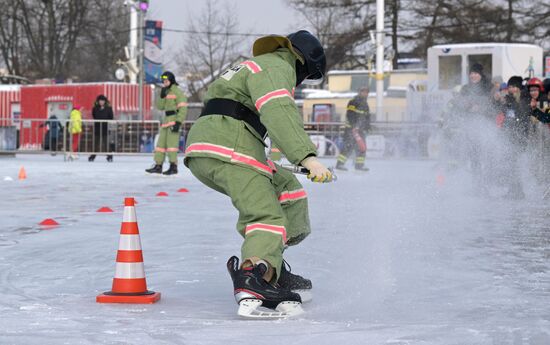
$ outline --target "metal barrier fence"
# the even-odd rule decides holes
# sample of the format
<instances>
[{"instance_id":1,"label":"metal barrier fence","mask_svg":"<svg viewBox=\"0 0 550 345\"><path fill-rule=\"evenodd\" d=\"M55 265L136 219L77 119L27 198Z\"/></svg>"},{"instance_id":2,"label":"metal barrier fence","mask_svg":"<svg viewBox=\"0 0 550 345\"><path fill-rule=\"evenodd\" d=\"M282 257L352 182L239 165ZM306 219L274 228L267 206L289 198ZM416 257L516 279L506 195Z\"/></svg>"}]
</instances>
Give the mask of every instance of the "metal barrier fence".
<instances>
[{"instance_id":1,"label":"metal barrier fence","mask_svg":"<svg viewBox=\"0 0 550 345\"><path fill-rule=\"evenodd\" d=\"M13 131L17 132L15 148L17 153L26 153L55 152L67 153L72 152L76 154L80 153L93 154L101 153L112 154L127 154L150 153L154 148L154 139L160 128L160 122L156 121L82 120L81 132L76 134L70 133L69 121L34 119L25 119L17 126L11 126ZM8 151L1 148L0 151Z\"/></svg>"},{"instance_id":2,"label":"metal barrier fence","mask_svg":"<svg viewBox=\"0 0 550 345\"><path fill-rule=\"evenodd\" d=\"M87 154L126 155L149 154L154 151L156 138L160 129L160 121L144 121L114 120L108 121L82 120L82 131L77 139L69 132L68 120L63 122L40 119L25 119L15 126L0 127L0 153L64 153ZM439 145L431 139L437 136L438 128L435 123L393 122L374 122L367 138L368 154L372 157L398 157L419 158L423 157L436 158L430 151L430 146ZM305 123L304 128L318 148L321 156L337 156L343 143L344 124L340 122L324 122L322 123ZM531 153L535 163L532 168L536 175L546 179L550 172L550 130L547 125L538 124L533 127L531 135ZM179 145L180 151L184 150L186 134L195 121L185 121Z\"/></svg>"}]
</instances>

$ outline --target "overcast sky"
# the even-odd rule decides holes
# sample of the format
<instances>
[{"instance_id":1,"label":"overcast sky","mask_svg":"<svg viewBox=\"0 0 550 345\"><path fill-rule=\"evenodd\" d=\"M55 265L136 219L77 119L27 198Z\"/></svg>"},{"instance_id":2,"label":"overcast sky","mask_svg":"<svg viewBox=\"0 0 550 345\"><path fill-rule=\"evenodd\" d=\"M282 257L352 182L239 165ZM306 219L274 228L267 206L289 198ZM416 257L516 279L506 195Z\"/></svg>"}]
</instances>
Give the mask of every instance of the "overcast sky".
<instances>
[{"instance_id":1,"label":"overcast sky","mask_svg":"<svg viewBox=\"0 0 550 345\"><path fill-rule=\"evenodd\" d=\"M284 34L301 29L308 29L300 23L300 16L293 10L287 6L285 0L217 0L223 8L227 4L231 5L234 11L238 16L241 23L239 32L263 33L279 33ZM199 16L204 7L206 0L150 0L150 8L147 19L163 21L163 27L169 29L178 29L185 30L188 15ZM183 40L184 34L180 33L167 32L163 32L163 54L167 63L166 57L171 56L183 47Z\"/></svg>"}]
</instances>

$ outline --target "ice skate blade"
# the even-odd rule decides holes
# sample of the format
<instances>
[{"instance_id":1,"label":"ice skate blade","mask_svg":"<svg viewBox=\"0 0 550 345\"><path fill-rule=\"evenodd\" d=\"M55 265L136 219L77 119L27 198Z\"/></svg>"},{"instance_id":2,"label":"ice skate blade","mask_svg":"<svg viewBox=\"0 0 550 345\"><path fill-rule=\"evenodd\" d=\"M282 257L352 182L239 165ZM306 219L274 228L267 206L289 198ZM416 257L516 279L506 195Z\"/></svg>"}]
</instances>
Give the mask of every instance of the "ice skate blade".
<instances>
[{"instance_id":1,"label":"ice skate blade","mask_svg":"<svg viewBox=\"0 0 550 345\"><path fill-rule=\"evenodd\" d=\"M263 308L261 307L262 301L258 299L242 299L239 303L238 315L245 318L264 319L277 319L297 316L305 312L301 307L301 303L292 301L287 301L279 303L275 310Z\"/></svg>"},{"instance_id":2,"label":"ice skate blade","mask_svg":"<svg viewBox=\"0 0 550 345\"><path fill-rule=\"evenodd\" d=\"M292 290L292 292L299 294L302 300L302 303L306 303L311 301L313 297L312 292L310 289L305 289L299 290L301 289L294 289L296 290Z\"/></svg>"}]
</instances>

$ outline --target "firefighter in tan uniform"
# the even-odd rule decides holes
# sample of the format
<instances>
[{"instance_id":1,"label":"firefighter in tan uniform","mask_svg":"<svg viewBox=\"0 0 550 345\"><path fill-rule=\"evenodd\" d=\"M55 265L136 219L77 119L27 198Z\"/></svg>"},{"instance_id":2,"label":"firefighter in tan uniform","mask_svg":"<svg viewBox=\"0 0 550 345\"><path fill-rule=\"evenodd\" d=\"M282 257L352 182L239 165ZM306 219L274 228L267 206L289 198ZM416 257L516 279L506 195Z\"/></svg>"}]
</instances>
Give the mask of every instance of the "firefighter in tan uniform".
<instances>
[{"instance_id":1,"label":"firefighter in tan uniform","mask_svg":"<svg viewBox=\"0 0 550 345\"><path fill-rule=\"evenodd\" d=\"M154 159L155 163L150 169L146 169L146 173L169 175L173 175L178 173L177 162L177 157L180 135L180 129L182 124L185 120L187 113L187 99L183 93L179 88L173 73L167 71L162 74L161 78L164 86L161 90L160 97L157 101L157 109L165 111L165 116L163 117L159 137L155 151ZM162 166L167 155L170 165L168 170L162 173Z\"/></svg>"},{"instance_id":2,"label":"firefighter in tan uniform","mask_svg":"<svg viewBox=\"0 0 550 345\"><path fill-rule=\"evenodd\" d=\"M209 87L205 100L205 106L201 115L189 132L186 150L185 163L196 177L207 186L230 197L239 214L237 229L244 239L241 249L242 265L235 255L229 259L227 266L233 280L235 298L240 306L238 315L254 317L270 316L274 317L294 315L301 312L301 296L293 291L312 289L311 281L291 273L283 262L283 250L288 246L299 244L310 232L306 192L293 174L270 161L266 158L264 137L268 137L292 163L303 166L309 170L309 178L315 182L330 182L333 174L316 159L316 148L304 130L302 120L293 98L294 88L305 80L322 81L325 73L326 63L324 51L319 41L307 31L299 31L286 37L273 35L260 38L253 44L253 58L228 69ZM278 311L267 314L255 313L258 304Z\"/></svg>"}]
</instances>

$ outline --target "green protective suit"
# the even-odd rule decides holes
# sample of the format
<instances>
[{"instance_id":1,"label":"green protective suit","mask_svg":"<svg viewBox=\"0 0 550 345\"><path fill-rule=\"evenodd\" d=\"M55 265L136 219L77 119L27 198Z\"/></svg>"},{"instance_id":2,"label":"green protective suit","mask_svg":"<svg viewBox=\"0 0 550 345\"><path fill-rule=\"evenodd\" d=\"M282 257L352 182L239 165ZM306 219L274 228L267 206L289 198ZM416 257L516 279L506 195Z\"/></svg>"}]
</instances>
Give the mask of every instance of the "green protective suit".
<instances>
[{"instance_id":1,"label":"green protective suit","mask_svg":"<svg viewBox=\"0 0 550 345\"><path fill-rule=\"evenodd\" d=\"M177 85L173 84L170 87L165 98L158 97L157 104L157 109L167 112L175 112L175 115L165 115L162 120L159 137L155 151L154 159L156 164L162 165L167 154L170 163L177 163L177 157L180 135L180 130L174 132L171 127L177 122L183 123L185 121L187 114L187 99Z\"/></svg>"},{"instance_id":2,"label":"green protective suit","mask_svg":"<svg viewBox=\"0 0 550 345\"><path fill-rule=\"evenodd\" d=\"M190 131L187 138L185 163L199 180L211 188L229 196L239 212L238 231L244 238L241 255L243 259L257 257L268 261L275 269L278 277L281 267L284 246L297 244L309 234L310 230L306 193L294 175L267 160L265 152L265 143L258 133L247 123L227 116L208 115L199 118ZM205 101L215 98L225 98L239 102L255 112L266 129L271 140L292 163L298 164L307 157L316 155L316 148L303 129L303 122L293 98L293 93L296 80L295 64L297 57L285 48L280 48L274 52L261 55L228 69L209 87Z\"/></svg>"}]
</instances>

